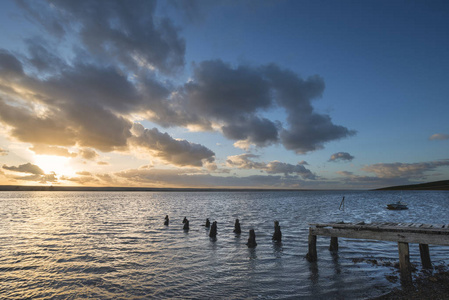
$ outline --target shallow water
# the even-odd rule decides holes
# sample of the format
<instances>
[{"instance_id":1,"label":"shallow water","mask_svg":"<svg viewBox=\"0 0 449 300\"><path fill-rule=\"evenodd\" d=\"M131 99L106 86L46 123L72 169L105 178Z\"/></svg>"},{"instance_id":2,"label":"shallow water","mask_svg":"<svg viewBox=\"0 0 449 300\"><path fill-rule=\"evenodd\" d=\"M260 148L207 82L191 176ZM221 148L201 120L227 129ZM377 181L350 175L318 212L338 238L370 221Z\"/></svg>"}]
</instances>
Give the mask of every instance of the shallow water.
<instances>
[{"instance_id":1,"label":"shallow water","mask_svg":"<svg viewBox=\"0 0 449 300\"><path fill-rule=\"evenodd\" d=\"M388 282L384 276L395 272L390 268L353 260L358 258L397 262L397 243L387 242L340 239L338 255L332 255L328 250L329 238L318 237L318 263L310 264L303 258L307 251L308 223L334 221L357 222L403 222L448 224L449 192L418 191L414 192L379 191L365 192L309 192L0 192L0 294L2 298L71 299L87 297L102 299L177 299L358 299L376 296L388 291L397 284ZM447 262L449 247L429 246L433 263ZM216 241L209 239L207 229L203 226L206 218L218 221L218 235ZM273 220L279 220L283 235L283 245L272 244ZM410 209L405 211L390 211L385 209L386 204L401 199L408 203ZM258 246L254 249L247 249L248 230L255 228ZM410 244L411 261L420 266L418 245ZM241 219L242 235L234 235L233 228L235 218ZM190 222L190 231L184 233L182 219L186 216ZM338 210L342 196L346 196L344 211ZM165 214L170 216L170 226L163 226Z\"/></svg>"}]
</instances>

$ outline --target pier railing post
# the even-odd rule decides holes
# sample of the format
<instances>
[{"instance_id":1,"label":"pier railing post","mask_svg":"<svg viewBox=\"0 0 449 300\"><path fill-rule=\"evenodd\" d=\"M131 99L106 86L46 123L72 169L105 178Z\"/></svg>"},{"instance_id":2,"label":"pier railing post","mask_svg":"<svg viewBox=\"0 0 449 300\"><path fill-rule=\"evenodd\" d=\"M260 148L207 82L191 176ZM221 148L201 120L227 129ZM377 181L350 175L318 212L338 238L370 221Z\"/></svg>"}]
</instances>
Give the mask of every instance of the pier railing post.
<instances>
[{"instance_id":1,"label":"pier railing post","mask_svg":"<svg viewBox=\"0 0 449 300\"><path fill-rule=\"evenodd\" d=\"M332 251L338 251L338 237L331 237L329 250Z\"/></svg>"},{"instance_id":2,"label":"pier railing post","mask_svg":"<svg viewBox=\"0 0 449 300\"><path fill-rule=\"evenodd\" d=\"M403 283L407 284L412 282L411 271L410 259L409 250L409 244L407 243L402 242L398 242L399 260L401 279L402 283Z\"/></svg>"},{"instance_id":3,"label":"pier railing post","mask_svg":"<svg viewBox=\"0 0 449 300\"><path fill-rule=\"evenodd\" d=\"M308 242L308 252L306 256L306 257L309 262L313 262L317 261L317 253L316 246L317 236L309 233Z\"/></svg>"},{"instance_id":4,"label":"pier railing post","mask_svg":"<svg viewBox=\"0 0 449 300\"><path fill-rule=\"evenodd\" d=\"M429 248L428 244L419 244L420 255L421 257L422 267L425 269L431 269L432 267L432 265L430 257Z\"/></svg>"}]
</instances>

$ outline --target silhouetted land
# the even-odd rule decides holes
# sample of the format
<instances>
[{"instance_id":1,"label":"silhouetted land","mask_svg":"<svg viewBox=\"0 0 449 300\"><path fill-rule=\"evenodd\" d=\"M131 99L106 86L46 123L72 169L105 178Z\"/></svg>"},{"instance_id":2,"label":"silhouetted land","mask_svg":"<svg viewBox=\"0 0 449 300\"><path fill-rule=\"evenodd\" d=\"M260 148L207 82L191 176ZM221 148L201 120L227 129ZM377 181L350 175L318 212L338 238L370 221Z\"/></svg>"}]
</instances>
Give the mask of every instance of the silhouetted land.
<instances>
[{"instance_id":1,"label":"silhouetted land","mask_svg":"<svg viewBox=\"0 0 449 300\"><path fill-rule=\"evenodd\" d=\"M121 192L125 191L146 192L158 191L162 192L164 191L195 192L210 192L214 191L221 192L244 191L313 191L313 189L271 189L237 188L161 188L133 187L102 187L70 186L33 186L11 185L0 185L0 191L104 191L116 191ZM439 181L419 184L387 187L378 189L376 190L449 190L449 180L442 181Z\"/></svg>"},{"instance_id":2,"label":"silhouetted land","mask_svg":"<svg viewBox=\"0 0 449 300\"><path fill-rule=\"evenodd\" d=\"M444 180L442 181L430 182L426 183L410 185L396 186L377 189L378 190L449 190L449 180Z\"/></svg>"},{"instance_id":3,"label":"silhouetted land","mask_svg":"<svg viewBox=\"0 0 449 300\"><path fill-rule=\"evenodd\" d=\"M220 192L247 191L306 191L306 189L249 189L242 188L240 189L232 188L226 189L228 188L157 188L135 187L99 187L77 186L35 186L13 185L0 185L0 191L104 191L102 192L108 191L127 192L125 191L134 192L152 192L156 191L163 192L167 192L171 191L178 192L211 192L215 191Z\"/></svg>"}]
</instances>

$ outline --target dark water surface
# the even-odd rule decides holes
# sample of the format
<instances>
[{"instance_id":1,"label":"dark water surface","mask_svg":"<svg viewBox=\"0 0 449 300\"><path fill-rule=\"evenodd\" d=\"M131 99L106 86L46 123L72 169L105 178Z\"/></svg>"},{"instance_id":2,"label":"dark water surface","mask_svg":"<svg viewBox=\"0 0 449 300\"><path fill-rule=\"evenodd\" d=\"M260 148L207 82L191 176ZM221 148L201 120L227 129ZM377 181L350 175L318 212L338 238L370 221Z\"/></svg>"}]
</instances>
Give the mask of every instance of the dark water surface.
<instances>
[{"instance_id":1,"label":"dark water surface","mask_svg":"<svg viewBox=\"0 0 449 300\"><path fill-rule=\"evenodd\" d=\"M449 192L418 191L410 192L385 191L365 192L325 192L0 192L0 298L67 299L85 298L110 299L299 299L361 299L382 294L398 284L390 283L384 276L395 272L392 268L368 263L366 259L397 262L397 243L341 239L338 255L332 255L328 250L329 238L318 237L318 263L310 264L303 258L307 252L308 223L334 221L357 222L406 222L440 224L449 224ZM433 263L448 262L449 247L429 246ZM218 235L216 241L212 241L203 225L206 218L218 221ZM273 220L279 220L283 235L283 245L272 244ZM409 205L409 211L391 211L384 209L387 204L401 199ZM255 228L258 246L254 249L247 249L248 230ZM418 245L410 244L411 261L420 266ZM235 218L240 218L243 233L239 236L232 233ZM184 233L182 219L186 216L190 221L190 231ZM342 196L346 196L344 212L338 210ZM165 214L170 216L170 226L163 226Z\"/></svg>"}]
</instances>

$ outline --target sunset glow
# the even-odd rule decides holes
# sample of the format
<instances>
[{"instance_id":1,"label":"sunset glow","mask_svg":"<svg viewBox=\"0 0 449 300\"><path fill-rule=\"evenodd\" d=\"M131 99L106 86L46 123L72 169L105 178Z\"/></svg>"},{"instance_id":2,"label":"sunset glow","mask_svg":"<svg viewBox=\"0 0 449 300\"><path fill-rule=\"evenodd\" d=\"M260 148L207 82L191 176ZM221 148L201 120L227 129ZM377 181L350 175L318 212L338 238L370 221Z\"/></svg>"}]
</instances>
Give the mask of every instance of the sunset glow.
<instances>
[{"instance_id":1,"label":"sunset glow","mask_svg":"<svg viewBox=\"0 0 449 300\"><path fill-rule=\"evenodd\" d=\"M0 3L0 56L0 185L70 185L220 188L333 189L368 189L449 179L449 132L447 113L449 109L449 87L447 83L449 10L446 1L419 1L411 3L392 1L329 1L324 4L316 1L114 1L4 1Z\"/></svg>"}]
</instances>

